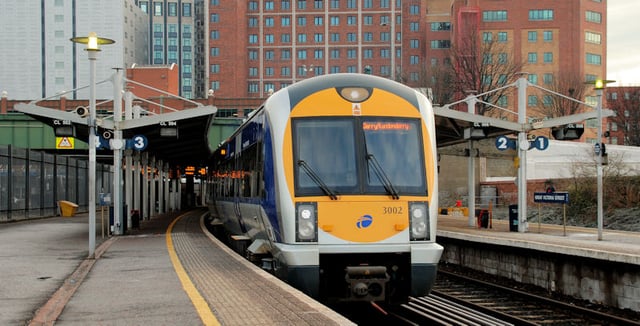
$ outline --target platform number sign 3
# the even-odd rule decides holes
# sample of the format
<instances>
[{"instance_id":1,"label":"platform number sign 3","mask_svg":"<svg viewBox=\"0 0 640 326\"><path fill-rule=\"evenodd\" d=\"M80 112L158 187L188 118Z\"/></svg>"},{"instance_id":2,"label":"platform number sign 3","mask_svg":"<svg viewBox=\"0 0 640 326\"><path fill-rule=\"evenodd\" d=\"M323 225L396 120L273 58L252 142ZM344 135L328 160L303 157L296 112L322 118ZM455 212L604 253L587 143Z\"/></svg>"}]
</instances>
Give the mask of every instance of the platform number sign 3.
<instances>
[{"instance_id":1,"label":"platform number sign 3","mask_svg":"<svg viewBox=\"0 0 640 326\"><path fill-rule=\"evenodd\" d=\"M133 149L138 151L142 151L147 147L148 143L147 139L145 136L141 135L135 135L132 139L132 145Z\"/></svg>"}]
</instances>

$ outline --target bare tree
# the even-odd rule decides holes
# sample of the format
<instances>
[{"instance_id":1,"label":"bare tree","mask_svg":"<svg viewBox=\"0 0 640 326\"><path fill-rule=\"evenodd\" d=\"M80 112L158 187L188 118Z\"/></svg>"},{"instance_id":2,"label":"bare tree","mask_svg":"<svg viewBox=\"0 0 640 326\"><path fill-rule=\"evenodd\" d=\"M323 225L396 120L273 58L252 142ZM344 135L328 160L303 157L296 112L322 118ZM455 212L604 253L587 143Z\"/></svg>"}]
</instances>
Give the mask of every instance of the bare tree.
<instances>
[{"instance_id":1,"label":"bare tree","mask_svg":"<svg viewBox=\"0 0 640 326\"><path fill-rule=\"evenodd\" d=\"M607 101L609 108L615 111L616 115L610 119L611 121L616 123L622 130L624 137L624 145L635 146L640 146L640 88L635 87L633 88L629 87L623 94L617 94L617 99L607 99Z\"/></svg>"},{"instance_id":2,"label":"bare tree","mask_svg":"<svg viewBox=\"0 0 640 326\"><path fill-rule=\"evenodd\" d=\"M450 50L452 63L451 67L454 71L454 81L452 85L459 96L463 96L469 91L473 91L477 94L482 94L499 88L516 80L524 65L524 61L517 61L513 53L513 49L509 47L509 43L501 41L498 35L490 32L483 32L481 38L475 33L470 33L462 37L452 45ZM481 101L497 105L503 96L512 91L508 89L504 89L479 96ZM484 115L490 115L494 107L484 104L479 104L477 114Z\"/></svg>"},{"instance_id":3,"label":"bare tree","mask_svg":"<svg viewBox=\"0 0 640 326\"><path fill-rule=\"evenodd\" d=\"M431 89L432 101L436 104L446 104L454 101L455 90L451 86L454 82L454 72L448 59L439 65L432 65L428 68L426 64L422 66L419 77L419 85L424 88Z\"/></svg>"},{"instance_id":4,"label":"bare tree","mask_svg":"<svg viewBox=\"0 0 640 326\"><path fill-rule=\"evenodd\" d=\"M545 83L542 87L559 94L582 101L586 94L587 86L579 73L567 73L565 74L554 75L549 83ZM538 107L538 113L545 117L552 118L570 115L584 111L584 105L566 98L549 93L537 92L544 96L543 105Z\"/></svg>"}]
</instances>

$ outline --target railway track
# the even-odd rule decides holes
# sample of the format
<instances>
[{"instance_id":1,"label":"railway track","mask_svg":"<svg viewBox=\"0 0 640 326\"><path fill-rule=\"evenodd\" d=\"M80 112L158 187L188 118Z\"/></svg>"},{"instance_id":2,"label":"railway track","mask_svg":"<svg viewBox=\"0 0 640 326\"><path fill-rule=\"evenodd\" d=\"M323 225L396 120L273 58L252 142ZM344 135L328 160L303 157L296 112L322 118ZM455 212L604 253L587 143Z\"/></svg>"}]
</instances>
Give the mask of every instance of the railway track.
<instances>
[{"instance_id":1,"label":"railway track","mask_svg":"<svg viewBox=\"0 0 640 326\"><path fill-rule=\"evenodd\" d=\"M407 324L420 325L578 325L640 325L640 322L615 315L581 307L545 297L475 279L446 272L439 271L438 279L431 295L419 298L413 298L406 304L401 307L405 309L395 312L402 318L408 320Z\"/></svg>"}]
</instances>

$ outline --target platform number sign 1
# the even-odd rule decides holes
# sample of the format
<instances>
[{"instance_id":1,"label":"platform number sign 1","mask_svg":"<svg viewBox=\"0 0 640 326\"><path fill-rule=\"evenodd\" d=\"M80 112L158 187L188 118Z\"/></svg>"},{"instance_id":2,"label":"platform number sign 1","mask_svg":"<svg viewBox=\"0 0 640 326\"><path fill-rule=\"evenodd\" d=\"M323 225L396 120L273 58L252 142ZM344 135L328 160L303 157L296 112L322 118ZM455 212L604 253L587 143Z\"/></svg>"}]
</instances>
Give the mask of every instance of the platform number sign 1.
<instances>
[{"instance_id":1,"label":"platform number sign 1","mask_svg":"<svg viewBox=\"0 0 640 326\"><path fill-rule=\"evenodd\" d=\"M535 143L533 145L536 149L541 150L545 150L548 148L549 144L549 140L547 137L543 136L537 136L533 142Z\"/></svg>"}]
</instances>

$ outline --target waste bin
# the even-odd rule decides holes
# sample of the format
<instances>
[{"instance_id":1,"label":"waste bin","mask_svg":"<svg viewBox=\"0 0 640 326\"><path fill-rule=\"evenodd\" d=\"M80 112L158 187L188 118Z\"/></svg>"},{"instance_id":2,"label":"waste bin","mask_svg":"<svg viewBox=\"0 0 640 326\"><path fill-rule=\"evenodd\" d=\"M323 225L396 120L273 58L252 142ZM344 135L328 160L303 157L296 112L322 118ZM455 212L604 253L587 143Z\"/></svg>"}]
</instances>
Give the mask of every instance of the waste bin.
<instances>
[{"instance_id":1,"label":"waste bin","mask_svg":"<svg viewBox=\"0 0 640 326\"><path fill-rule=\"evenodd\" d=\"M488 228L489 226L489 211L485 209L476 209L475 212L475 216L477 220L477 227L482 228Z\"/></svg>"},{"instance_id":2,"label":"waste bin","mask_svg":"<svg viewBox=\"0 0 640 326\"><path fill-rule=\"evenodd\" d=\"M140 215L138 210L131 210L131 219L132 229L139 229L140 227Z\"/></svg>"},{"instance_id":3,"label":"waste bin","mask_svg":"<svg viewBox=\"0 0 640 326\"><path fill-rule=\"evenodd\" d=\"M72 202L64 200L61 200L57 203L59 203L60 212L61 216L66 217L73 217L77 211L78 205Z\"/></svg>"},{"instance_id":4,"label":"waste bin","mask_svg":"<svg viewBox=\"0 0 640 326\"><path fill-rule=\"evenodd\" d=\"M509 205L509 230L512 232L518 232L518 205Z\"/></svg>"}]
</instances>

